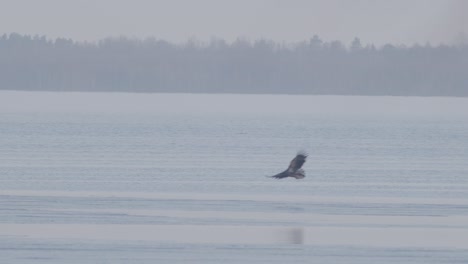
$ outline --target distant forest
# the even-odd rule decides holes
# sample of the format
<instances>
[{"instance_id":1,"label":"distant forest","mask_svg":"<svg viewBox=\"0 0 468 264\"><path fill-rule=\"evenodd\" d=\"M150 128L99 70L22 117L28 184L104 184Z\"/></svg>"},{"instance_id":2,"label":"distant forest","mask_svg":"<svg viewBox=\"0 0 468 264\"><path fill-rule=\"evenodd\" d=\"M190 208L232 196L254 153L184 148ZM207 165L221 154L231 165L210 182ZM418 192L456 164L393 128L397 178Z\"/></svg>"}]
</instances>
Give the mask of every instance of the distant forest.
<instances>
[{"instance_id":1,"label":"distant forest","mask_svg":"<svg viewBox=\"0 0 468 264\"><path fill-rule=\"evenodd\" d=\"M203 43L191 40L180 45L152 38L142 40L126 38L110 38L91 43L59 38L52 41L44 36L30 36L13 33L0 36L0 90L55 91L105 91L185 93L270 93L293 94L380 95L453 96L468 96L468 45L429 45L397 46L388 44L377 48L372 45L362 45L358 38L346 45L338 41L324 42L317 35L306 41L290 44L282 44L267 40L248 41L240 39L231 43L218 39Z\"/></svg>"}]
</instances>

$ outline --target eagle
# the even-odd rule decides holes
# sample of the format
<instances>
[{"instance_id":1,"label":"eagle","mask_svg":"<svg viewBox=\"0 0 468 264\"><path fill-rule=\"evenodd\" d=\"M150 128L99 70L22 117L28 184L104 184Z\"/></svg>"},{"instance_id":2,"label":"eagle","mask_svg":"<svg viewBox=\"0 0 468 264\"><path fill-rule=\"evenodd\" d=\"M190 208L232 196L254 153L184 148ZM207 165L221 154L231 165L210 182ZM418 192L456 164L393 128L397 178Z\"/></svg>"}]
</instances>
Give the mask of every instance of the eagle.
<instances>
[{"instance_id":1,"label":"eagle","mask_svg":"<svg viewBox=\"0 0 468 264\"><path fill-rule=\"evenodd\" d=\"M289 167L284 171L278 174L269 177L273 178L280 179L291 177L298 179L303 179L305 176L305 171L301 168L305 162L308 155L306 152L301 151L297 153L296 157L291 161Z\"/></svg>"}]
</instances>

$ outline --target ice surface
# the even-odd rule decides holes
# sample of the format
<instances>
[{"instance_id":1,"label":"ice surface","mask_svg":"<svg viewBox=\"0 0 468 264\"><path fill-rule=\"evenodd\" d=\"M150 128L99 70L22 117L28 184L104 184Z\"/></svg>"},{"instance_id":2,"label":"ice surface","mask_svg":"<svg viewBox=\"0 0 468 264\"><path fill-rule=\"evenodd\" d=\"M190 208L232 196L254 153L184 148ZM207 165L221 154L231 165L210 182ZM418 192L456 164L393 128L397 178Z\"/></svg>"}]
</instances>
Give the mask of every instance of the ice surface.
<instances>
[{"instance_id":1,"label":"ice surface","mask_svg":"<svg viewBox=\"0 0 468 264\"><path fill-rule=\"evenodd\" d=\"M468 98L454 97L407 97L385 96L334 96L290 95L200 94L148 94L120 93L38 92L0 91L0 113L34 112L69 113L114 113L175 114L201 114L205 115L222 114L250 114L287 115L295 114L327 116L342 115L372 116L376 117L393 116L458 117L468 117Z\"/></svg>"},{"instance_id":2,"label":"ice surface","mask_svg":"<svg viewBox=\"0 0 468 264\"><path fill-rule=\"evenodd\" d=\"M301 262L336 263L463 263L468 261L468 113L467 98L343 97L335 96L225 95L60 93L0 92L0 263L231 263L285 263ZM298 149L306 149L310 155L304 167L307 177L303 180L274 180L264 177L284 170Z\"/></svg>"}]
</instances>

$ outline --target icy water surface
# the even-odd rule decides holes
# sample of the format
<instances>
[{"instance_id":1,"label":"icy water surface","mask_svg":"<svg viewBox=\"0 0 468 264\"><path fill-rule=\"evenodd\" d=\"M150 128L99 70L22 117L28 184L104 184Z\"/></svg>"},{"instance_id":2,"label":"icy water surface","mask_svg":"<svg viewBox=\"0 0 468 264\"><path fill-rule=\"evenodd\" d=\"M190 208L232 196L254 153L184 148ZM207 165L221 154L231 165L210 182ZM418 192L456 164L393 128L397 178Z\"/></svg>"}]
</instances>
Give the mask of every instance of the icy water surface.
<instances>
[{"instance_id":1,"label":"icy water surface","mask_svg":"<svg viewBox=\"0 0 468 264\"><path fill-rule=\"evenodd\" d=\"M306 263L468 263L468 117L440 107L460 104L460 99L420 99L337 97L299 97L308 106L278 111L276 105L284 99L289 106L295 97L227 96L208 97L199 102L201 97L185 95L146 96L133 112L126 103L121 110L113 98L111 109L100 110L90 107L67 107L66 99L72 104L75 95L85 104L94 100L104 103L107 97L101 94L61 95L61 106L34 105L22 108L10 103L19 98L29 102L38 94L7 94L9 106L0 109L0 263ZM303 180L275 180L265 177L284 170L297 151L305 149L310 155L304 167L307 177ZM200 107L193 110L175 111L169 102L177 103L180 98ZM265 104L267 108L254 108L252 97ZM214 111L223 108L223 101L236 111ZM397 110L415 106L414 114ZM322 103L326 110L313 107ZM364 111L366 104L375 108ZM349 101L349 108L342 106Z\"/></svg>"}]
</instances>

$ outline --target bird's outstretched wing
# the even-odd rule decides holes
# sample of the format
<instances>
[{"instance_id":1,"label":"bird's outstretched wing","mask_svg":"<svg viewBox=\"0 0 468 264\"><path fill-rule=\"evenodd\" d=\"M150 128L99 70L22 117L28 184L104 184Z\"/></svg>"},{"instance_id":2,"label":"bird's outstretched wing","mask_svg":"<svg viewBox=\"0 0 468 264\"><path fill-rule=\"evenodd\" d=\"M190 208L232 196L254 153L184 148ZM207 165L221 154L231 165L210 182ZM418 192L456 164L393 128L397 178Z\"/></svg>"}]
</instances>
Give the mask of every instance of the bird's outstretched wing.
<instances>
[{"instance_id":1,"label":"bird's outstretched wing","mask_svg":"<svg viewBox=\"0 0 468 264\"><path fill-rule=\"evenodd\" d=\"M299 152L296 156L290 163L289 168L284 171L278 174L271 176L271 178L282 179L288 177L293 177L297 179L301 179L305 177L305 172L301 168L305 162L307 157L307 153L303 152Z\"/></svg>"},{"instance_id":2,"label":"bird's outstretched wing","mask_svg":"<svg viewBox=\"0 0 468 264\"><path fill-rule=\"evenodd\" d=\"M288 170L286 170L278 174L271 176L269 177L279 179L285 178L290 176L290 172L289 174Z\"/></svg>"},{"instance_id":3,"label":"bird's outstretched wing","mask_svg":"<svg viewBox=\"0 0 468 264\"><path fill-rule=\"evenodd\" d=\"M294 173L302 167L305 162L307 157L307 153L303 152L299 152L293 160L291 161L289 166L288 169L291 173Z\"/></svg>"}]
</instances>

